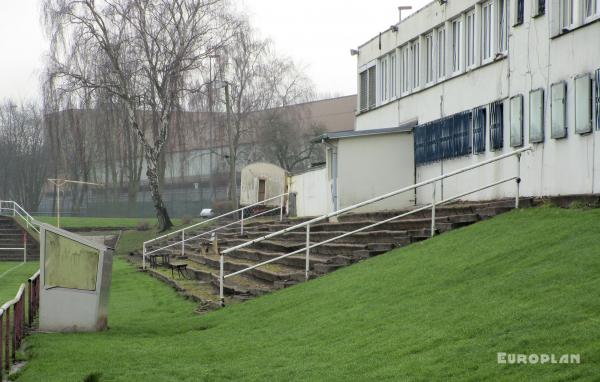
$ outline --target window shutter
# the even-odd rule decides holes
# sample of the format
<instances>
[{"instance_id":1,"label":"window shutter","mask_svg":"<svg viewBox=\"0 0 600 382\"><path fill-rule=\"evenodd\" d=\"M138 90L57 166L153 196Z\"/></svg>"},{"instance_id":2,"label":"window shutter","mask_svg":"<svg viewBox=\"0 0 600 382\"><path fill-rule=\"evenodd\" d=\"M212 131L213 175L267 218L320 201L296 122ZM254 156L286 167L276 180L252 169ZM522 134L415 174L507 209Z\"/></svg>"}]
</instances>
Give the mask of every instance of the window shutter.
<instances>
[{"instance_id":1,"label":"window shutter","mask_svg":"<svg viewBox=\"0 0 600 382\"><path fill-rule=\"evenodd\" d=\"M510 139L511 147L517 147L523 145L523 95L518 95L511 98L510 105L510 130L511 134Z\"/></svg>"},{"instance_id":2,"label":"window shutter","mask_svg":"<svg viewBox=\"0 0 600 382\"><path fill-rule=\"evenodd\" d=\"M530 92L530 99L529 103L530 107L529 112L529 143L539 143L544 141L544 89L538 89Z\"/></svg>"},{"instance_id":3,"label":"window shutter","mask_svg":"<svg viewBox=\"0 0 600 382\"><path fill-rule=\"evenodd\" d=\"M551 137L554 139L564 138L567 134L566 113L566 83L562 82L551 85Z\"/></svg>"},{"instance_id":4,"label":"window shutter","mask_svg":"<svg viewBox=\"0 0 600 382\"><path fill-rule=\"evenodd\" d=\"M586 75L578 77L575 80L575 132L579 134L584 134L592 131L592 93L591 80L590 76L586 74Z\"/></svg>"}]
</instances>

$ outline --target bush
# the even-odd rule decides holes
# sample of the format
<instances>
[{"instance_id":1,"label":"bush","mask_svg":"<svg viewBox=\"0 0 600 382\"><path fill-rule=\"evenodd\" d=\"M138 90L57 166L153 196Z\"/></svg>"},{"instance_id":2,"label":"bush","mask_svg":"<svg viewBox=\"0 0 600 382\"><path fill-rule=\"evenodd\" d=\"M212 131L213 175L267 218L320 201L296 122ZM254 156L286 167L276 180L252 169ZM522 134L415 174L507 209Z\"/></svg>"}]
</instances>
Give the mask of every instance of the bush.
<instances>
[{"instance_id":1,"label":"bush","mask_svg":"<svg viewBox=\"0 0 600 382\"><path fill-rule=\"evenodd\" d=\"M214 214L216 215L220 215L234 210L234 204L232 201L228 200L218 200L213 202L212 209Z\"/></svg>"},{"instance_id":2,"label":"bush","mask_svg":"<svg viewBox=\"0 0 600 382\"><path fill-rule=\"evenodd\" d=\"M136 227L137 231L148 231L150 228L150 223L147 221L139 221Z\"/></svg>"}]
</instances>

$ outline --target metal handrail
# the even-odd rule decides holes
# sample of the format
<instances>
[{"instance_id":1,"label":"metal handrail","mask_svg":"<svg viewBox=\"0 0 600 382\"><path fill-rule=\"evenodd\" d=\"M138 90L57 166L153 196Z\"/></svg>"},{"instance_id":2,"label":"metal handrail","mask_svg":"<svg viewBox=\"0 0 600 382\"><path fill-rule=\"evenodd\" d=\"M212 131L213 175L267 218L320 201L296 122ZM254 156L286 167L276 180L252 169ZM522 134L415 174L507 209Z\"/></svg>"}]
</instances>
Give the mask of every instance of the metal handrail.
<instances>
[{"instance_id":1,"label":"metal handrail","mask_svg":"<svg viewBox=\"0 0 600 382\"><path fill-rule=\"evenodd\" d=\"M244 232L244 222L256 217L261 216L273 211L280 210L280 221L283 220L284 198L290 194L288 193L284 193L261 201L250 205L239 208L221 215L192 225L154 238L143 243L142 264L144 270L146 267L146 257L149 255L162 250L176 246L181 246L181 254L184 255L186 242L209 233L213 233L235 224L239 224L242 236ZM231 223L219 227L208 232L204 232L191 238L185 238L185 232L211 222L217 221L223 218L237 213L241 213L241 218ZM254 207L264 205L265 203L276 199L280 199L280 206L270 210L254 215L245 218L245 210ZM153 250L151 252L147 252L147 245L153 242L177 235L181 234L181 240L178 241Z\"/></svg>"},{"instance_id":2,"label":"metal handrail","mask_svg":"<svg viewBox=\"0 0 600 382\"><path fill-rule=\"evenodd\" d=\"M146 256L148 256L159 251L172 247L181 245L183 243L197 239L203 236L206 236L213 233L217 232L222 229L239 223L239 220L238 220L208 231L199 234L191 237L186 237L184 240L173 243L151 251L150 252L146 252ZM254 219L254 218L262 216L275 211L281 207L277 207L246 218L246 221Z\"/></svg>"},{"instance_id":3,"label":"metal handrail","mask_svg":"<svg viewBox=\"0 0 600 382\"><path fill-rule=\"evenodd\" d=\"M31 229L38 233L39 233L39 228L35 226L38 225L39 227L39 222L32 217L28 212L17 203L13 201L0 200L0 214L4 210L13 211L13 217L17 215L26 222L26 227ZM13 206L12 208L8 207L2 207L5 203Z\"/></svg>"},{"instance_id":4,"label":"metal handrail","mask_svg":"<svg viewBox=\"0 0 600 382\"><path fill-rule=\"evenodd\" d=\"M227 249L221 252L220 261L220 296L221 304L224 304L223 286L225 278L232 277L264 265L301 252L306 251L306 259L305 276L308 280L309 264L309 253L310 249L330 242L365 230L390 221L421 211L432 208L431 236L435 235L435 207L440 204L444 204L470 194L514 180L516 181L515 207L519 208L520 166L521 154L532 150L532 146L528 146L505 154L433 178L365 201L298 224ZM322 242L310 245L310 225L343 214L350 211L397 195L433 183L432 203L386 220L370 225ZM295 251L224 276L224 256L229 253L269 239L298 229L306 226L306 246ZM467 192L436 203L436 188L435 183L444 179L508 158L513 156L517 156L517 175Z\"/></svg>"}]
</instances>

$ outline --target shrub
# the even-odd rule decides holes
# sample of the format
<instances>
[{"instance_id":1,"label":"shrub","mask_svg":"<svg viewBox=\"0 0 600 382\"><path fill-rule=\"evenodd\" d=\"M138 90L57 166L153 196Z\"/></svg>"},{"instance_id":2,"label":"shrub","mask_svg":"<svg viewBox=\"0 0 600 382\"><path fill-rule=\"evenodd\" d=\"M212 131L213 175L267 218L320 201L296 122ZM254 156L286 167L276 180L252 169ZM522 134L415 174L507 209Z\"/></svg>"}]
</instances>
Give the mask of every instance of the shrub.
<instances>
[{"instance_id":1,"label":"shrub","mask_svg":"<svg viewBox=\"0 0 600 382\"><path fill-rule=\"evenodd\" d=\"M181 219L181 221L183 225L187 225L191 224L193 219L192 217L188 215L184 215Z\"/></svg>"},{"instance_id":2,"label":"shrub","mask_svg":"<svg viewBox=\"0 0 600 382\"><path fill-rule=\"evenodd\" d=\"M150 229L150 223L147 221L139 221L137 224L136 229L139 231L146 231Z\"/></svg>"}]
</instances>

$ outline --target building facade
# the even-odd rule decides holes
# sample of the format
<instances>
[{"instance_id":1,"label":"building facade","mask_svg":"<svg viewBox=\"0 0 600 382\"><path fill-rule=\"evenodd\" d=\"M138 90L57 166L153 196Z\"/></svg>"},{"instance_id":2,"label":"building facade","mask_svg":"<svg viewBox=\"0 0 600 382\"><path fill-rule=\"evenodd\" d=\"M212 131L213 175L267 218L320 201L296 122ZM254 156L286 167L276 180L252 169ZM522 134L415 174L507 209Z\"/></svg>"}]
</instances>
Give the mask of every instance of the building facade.
<instances>
[{"instance_id":1,"label":"building facade","mask_svg":"<svg viewBox=\"0 0 600 382\"><path fill-rule=\"evenodd\" d=\"M486 0L450 0L433 2L360 46L358 50L358 89L356 131L393 128L416 120L412 135L414 151L413 163L403 163L399 170L414 174L415 183L531 145L533 150L523 155L521 161L521 193L526 196L538 196L599 193L600 186L600 0ZM444 181L441 197L450 197L515 174L516 159L502 161ZM473 199L492 199L515 196L515 184L507 184L467 197ZM415 203L422 204L431 201L432 190L425 187L417 191Z\"/></svg>"}]
</instances>

